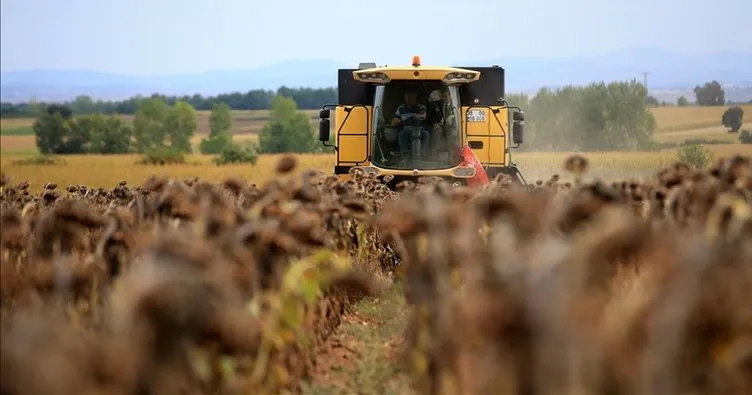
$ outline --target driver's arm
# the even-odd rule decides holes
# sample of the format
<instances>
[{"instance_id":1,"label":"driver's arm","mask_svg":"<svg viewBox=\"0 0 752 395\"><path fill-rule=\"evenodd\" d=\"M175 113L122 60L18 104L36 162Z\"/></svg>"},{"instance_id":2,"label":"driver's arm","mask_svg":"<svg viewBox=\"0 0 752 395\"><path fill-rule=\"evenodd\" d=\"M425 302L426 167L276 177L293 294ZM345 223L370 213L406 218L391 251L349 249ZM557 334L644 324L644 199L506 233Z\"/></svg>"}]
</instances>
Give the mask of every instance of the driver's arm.
<instances>
[{"instance_id":1,"label":"driver's arm","mask_svg":"<svg viewBox=\"0 0 752 395\"><path fill-rule=\"evenodd\" d=\"M392 127L396 127L400 125L401 121L401 112L402 106L399 106L395 112L394 117L391 122Z\"/></svg>"},{"instance_id":2,"label":"driver's arm","mask_svg":"<svg viewBox=\"0 0 752 395\"><path fill-rule=\"evenodd\" d=\"M419 104L419 107L420 109L417 115L416 114L416 118L422 121L425 121L427 116L427 107L421 104Z\"/></svg>"}]
</instances>

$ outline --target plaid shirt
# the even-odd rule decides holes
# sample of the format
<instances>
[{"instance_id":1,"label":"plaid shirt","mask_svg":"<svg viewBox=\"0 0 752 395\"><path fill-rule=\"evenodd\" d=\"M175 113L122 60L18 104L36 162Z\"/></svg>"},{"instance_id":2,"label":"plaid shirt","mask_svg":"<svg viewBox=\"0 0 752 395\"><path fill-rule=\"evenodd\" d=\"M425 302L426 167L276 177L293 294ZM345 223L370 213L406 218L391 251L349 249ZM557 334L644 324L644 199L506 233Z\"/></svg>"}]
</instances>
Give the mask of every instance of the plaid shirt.
<instances>
[{"instance_id":1,"label":"plaid shirt","mask_svg":"<svg viewBox=\"0 0 752 395\"><path fill-rule=\"evenodd\" d=\"M400 119L402 126L421 126L426 118L427 107L419 103L415 103L412 107L408 107L407 105L403 104L398 107L395 113L396 118Z\"/></svg>"}]
</instances>

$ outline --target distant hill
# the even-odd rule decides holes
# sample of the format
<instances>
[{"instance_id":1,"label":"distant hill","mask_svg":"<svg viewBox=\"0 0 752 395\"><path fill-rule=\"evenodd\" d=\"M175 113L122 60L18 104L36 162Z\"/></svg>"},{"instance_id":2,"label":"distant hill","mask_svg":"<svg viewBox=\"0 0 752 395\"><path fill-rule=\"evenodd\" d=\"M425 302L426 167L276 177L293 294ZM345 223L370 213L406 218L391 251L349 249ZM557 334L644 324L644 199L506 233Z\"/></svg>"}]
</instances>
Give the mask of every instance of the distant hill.
<instances>
[{"instance_id":1,"label":"distant hill","mask_svg":"<svg viewBox=\"0 0 752 395\"><path fill-rule=\"evenodd\" d=\"M692 87L714 79L725 85L737 87L733 90L741 96L728 99L744 101L752 98L752 52L722 52L700 55L690 55L650 48L631 48L595 56L564 58L501 57L482 60L457 62L456 65L499 65L507 69L507 92L533 92L543 86L558 87L569 84L586 84L593 81L634 79L642 80L644 71L648 72L648 85L652 93L671 92L667 98L683 94L692 99ZM156 92L168 94L195 94L212 95L218 93L256 89L274 90L283 85L291 87L327 87L336 85L336 68L356 67L328 60L293 60L247 70L217 70L194 74L179 74L142 77L83 70L48 70L4 71L0 73L0 100L14 102L27 101L33 98L44 101L68 100L82 93L98 99L121 99L139 94L147 95Z\"/></svg>"}]
</instances>

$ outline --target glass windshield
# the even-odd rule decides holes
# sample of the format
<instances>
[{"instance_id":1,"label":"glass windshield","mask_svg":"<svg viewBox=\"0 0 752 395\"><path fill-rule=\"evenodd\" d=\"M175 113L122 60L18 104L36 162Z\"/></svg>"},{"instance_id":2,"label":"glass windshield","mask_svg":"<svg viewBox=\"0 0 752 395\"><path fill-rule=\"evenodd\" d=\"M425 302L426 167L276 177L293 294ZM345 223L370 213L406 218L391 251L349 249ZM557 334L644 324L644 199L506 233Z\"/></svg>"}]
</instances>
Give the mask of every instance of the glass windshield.
<instances>
[{"instance_id":1,"label":"glass windshield","mask_svg":"<svg viewBox=\"0 0 752 395\"><path fill-rule=\"evenodd\" d=\"M393 81L387 85L376 87L374 106L373 144L372 163L380 167L396 169L421 169L425 170L451 168L461 163L459 148L460 144L459 94L457 86L449 86L437 81Z\"/></svg>"}]
</instances>

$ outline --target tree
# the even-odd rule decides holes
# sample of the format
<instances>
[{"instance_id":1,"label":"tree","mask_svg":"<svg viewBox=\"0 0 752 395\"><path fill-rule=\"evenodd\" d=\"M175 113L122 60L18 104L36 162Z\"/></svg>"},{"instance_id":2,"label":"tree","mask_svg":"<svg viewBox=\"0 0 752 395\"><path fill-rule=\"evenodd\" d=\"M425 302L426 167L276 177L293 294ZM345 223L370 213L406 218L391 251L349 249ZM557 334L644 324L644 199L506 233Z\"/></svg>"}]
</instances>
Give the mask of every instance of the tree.
<instances>
[{"instance_id":1,"label":"tree","mask_svg":"<svg viewBox=\"0 0 752 395\"><path fill-rule=\"evenodd\" d=\"M528 105L530 100L529 96L523 93L518 94L510 94L505 97L506 101L511 105L519 106L524 112Z\"/></svg>"},{"instance_id":2,"label":"tree","mask_svg":"<svg viewBox=\"0 0 752 395\"><path fill-rule=\"evenodd\" d=\"M165 135L164 124L168 114L169 108L165 102L158 98L149 98L141 102L137 111L133 122L135 143L134 143L136 151L142 153L162 147L164 144Z\"/></svg>"},{"instance_id":3,"label":"tree","mask_svg":"<svg viewBox=\"0 0 752 395\"><path fill-rule=\"evenodd\" d=\"M226 103L232 110L243 110L270 109L273 98L278 94L292 98L300 109L318 109L327 103L337 102L337 88L289 88L284 86L279 88L275 95L275 91L258 89L245 92L234 92L205 97L199 94L178 96L171 96L155 94L149 98L163 100L168 106L172 106L179 101L183 101L189 104L197 110L211 110L216 103ZM120 101L95 101L90 97L81 95L72 101L64 103L72 108L75 113L80 114L103 113L134 114L139 110L141 102L147 99L139 95ZM31 103L1 103L0 108L0 116L5 117L38 116L34 111L36 106Z\"/></svg>"},{"instance_id":4,"label":"tree","mask_svg":"<svg viewBox=\"0 0 752 395\"><path fill-rule=\"evenodd\" d=\"M627 82L595 83L582 87L567 86L558 90L543 88L526 104L526 121L528 125L526 142L523 148L527 150L553 150L558 151L589 150L638 149L650 146L655 125L655 120L646 103L647 92L643 85L633 80Z\"/></svg>"},{"instance_id":5,"label":"tree","mask_svg":"<svg viewBox=\"0 0 752 395\"><path fill-rule=\"evenodd\" d=\"M728 128L730 133L734 133L738 132L741 128L743 124L743 119L744 111L742 107L738 106L734 106L727 109L722 115L721 121L722 125Z\"/></svg>"},{"instance_id":6,"label":"tree","mask_svg":"<svg viewBox=\"0 0 752 395\"><path fill-rule=\"evenodd\" d=\"M694 89L697 104L703 106L712 106L725 104L725 93L718 81L713 80L713 81L705 83L704 87L696 86Z\"/></svg>"},{"instance_id":7,"label":"tree","mask_svg":"<svg viewBox=\"0 0 752 395\"><path fill-rule=\"evenodd\" d=\"M66 105L53 104L43 107L45 112L50 115L55 115L53 114L59 113L62 117L62 118L66 120L70 120L73 116L73 112L71 108Z\"/></svg>"},{"instance_id":8,"label":"tree","mask_svg":"<svg viewBox=\"0 0 752 395\"><path fill-rule=\"evenodd\" d=\"M70 133L70 125L60 112L52 114L44 113L39 116L33 125L36 144L40 152L44 154L51 154L66 153L68 148L67 145L67 140Z\"/></svg>"},{"instance_id":9,"label":"tree","mask_svg":"<svg viewBox=\"0 0 752 395\"><path fill-rule=\"evenodd\" d=\"M99 138L100 144L99 153L104 154L114 154L129 153L131 150L131 141L133 133L132 125L125 122L121 119L113 116L106 118L102 134Z\"/></svg>"},{"instance_id":10,"label":"tree","mask_svg":"<svg viewBox=\"0 0 752 395\"><path fill-rule=\"evenodd\" d=\"M688 99L684 96L680 96L677 100L677 105L680 106L687 106L688 104Z\"/></svg>"},{"instance_id":11,"label":"tree","mask_svg":"<svg viewBox=\"0 0 752 395\"><path fill-rule=\"evenodd\" d=\"M216 103L212 108L209 121L211 133L216 134L223 132L227 132L231 129L232 123L231 108L225 103Z\"/></svg>"},{"instance_id":12,"label":"tree","mask_svg":"<svg viewBox=\"0 0 752 395\"><path fill-rule=\"evenodd\" d=\"M96 118L98 121L97 127L90 132L91 140L91 152L101 154L121 154L130 152L133 127L121 119L114 116L105 117L96 114L91 116Z\"/></svg>"},{"instance_id":13,"label":"tree","mask_svg":"<svg viewBox=\"0 0 752 395\"><path fill-rule=\"evenodd\" d=\"M661 105L661 104L658 100L658 99L653 96L647 96L646 99L646 104L649 106L653 107L657 107Z\"/></svg>"},{"instance_id":14,"label":"tree","mask_svg":"<svg viewBox=\"0 0 752 395\"><path fill-rule=\"evenodd\" d=\"M103 115L99 114L84 116L80 116L70 121L71 131L68 143L71 152L82 153L99 153L100 149L99 140L100 136L103 135L103 130L105 126L105 120Z\"/></svg>"},{"instance_id":15,"label":"tree","mask_svg":"<svg viewBox=\"0 0 752 395\"><path fill-rule=\"evenodd\" d=\"M118 153L125 153L129 151L132 133L132 128L121 119L112 116L106 117L101 114L95 114L73 117L73 111L65 105L50 105L40 112L33 127L35 133L37 146L43 154L72 154L101 153L107 154Z\"/></svg>"},{"instance_id":16,"label":"tree","mask_svg":"<svg viewBox=\"0 0 752 395\"><path fill-rule=\"evenodd\" d=\"M71 105L76 114L91 114L99 111L96 104L90 96L84 95L78 95L75 99Z\"/></svg>"},{"instance_id":17,"label":"tree","mask_svg":"<svg viewBox=\"0 0 752 395\"><path fill-rule=\"evenodd\" d=\"M190 140L197 127L197 115L195 109L188 103L181 101L176 102L173 107L168 106L164 99L157 97L152 97L141 102L133 122L135 139L134 144L136 151L143 153L158 150L168 149L180 153L187 153L191 152Z\"/></svg>"},{"instance_id":18,"label":"tree","mask_svg":"<svg viewBox=\"0 0 752 395\"><path fill-rule=\"evenodd\" d=\"M229 133L232 123L231 109L226 103L218 103L213 106L209 121L210 127L210 132L209 136L201 141L199 146L201 154L217 154L228 148L232 143L232 138Z\"/></svg>"},{"instance_id":19,"label":"tree","mask_svg":"<svg viewBox=\"0 0 752 395\"><path fill-rule=\"evenodd\" d=\"M574 97L582 90L572 87L566 87L555 91L548 88L541 88L533 98L529 101L526 113L526 119L529 125L524 149L569 150L580 148L581 139L577 136L584 131L578 127L577 120L581 119L579 108L579 99Z\"/></svg>"},{"instance_id":20,"label":"tree","mask_svg":"<svg viewBox=\"0 0 752 395\"><path fill-rule=\"evenodd\" d=\"M277 95L272 102L271 118L270 122L265 125L260 134L259 139L259 148L261 153L297 153L314 152L318 150L318 142L317 137L314 133L308 118L304 113L297 111L297 106L292 98L282 95Z\"/></svg>"},{"instance_id":21,"label":"tree","mask_svg":"<svg viewBox=\"0 0 752 395\"><path fill-rule=\"evenodd\" d=\"M602 146L590 147L586 145L586 149L637 149L647 146L652 140L652 135L655 128L655 120L648 107L642 99L648 94L644 86L634 81L629 82L613 82L608 85L602 99L607 105L607 111L605 115L606 124L603 132L606 140Z\"/></svg>"},{"instance_id":22,"label":"tree","mask_svg":"<svg viewBox=\"0 0 752 395\"><path fill-rule=\"evenodd\" d=\"M41 153L48 154L73 153L81 153L85 138L80 132L73 129L72 124L73 111L67 106L63 105L48 105L38 112L37 119L33 125L35 136L36 144Z\"/></svg>"},{"instance_id":23,"label":"tree","mask_svg":"<svg viewBox=\"0 0 752 395\"><path fill-rule=\"evenodd\" d=\"M185 153L190 153L192 149L190 141L197 127L197 114L195 109L189 103L182 101L178 101L169 111L165 124L165 135L169 143L168 147L178 152Z\"/></svg>"}]
</instances>

